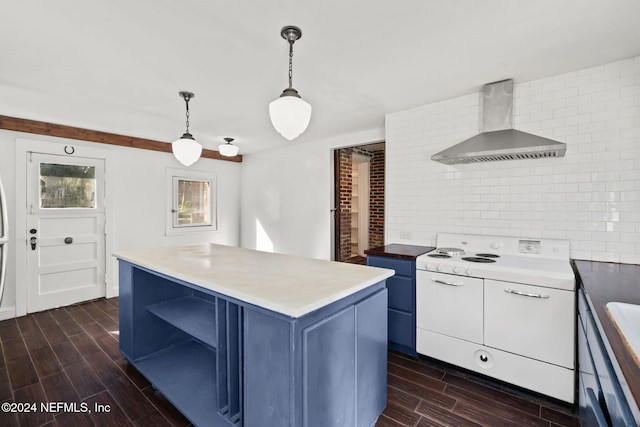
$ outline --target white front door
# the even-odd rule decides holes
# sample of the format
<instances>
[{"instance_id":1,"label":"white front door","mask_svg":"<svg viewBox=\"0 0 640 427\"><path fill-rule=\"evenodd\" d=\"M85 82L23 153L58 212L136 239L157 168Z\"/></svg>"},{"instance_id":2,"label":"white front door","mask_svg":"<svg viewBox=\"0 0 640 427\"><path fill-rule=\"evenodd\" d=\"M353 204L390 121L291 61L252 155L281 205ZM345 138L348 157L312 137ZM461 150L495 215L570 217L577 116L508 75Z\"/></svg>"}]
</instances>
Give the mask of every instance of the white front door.
<instances>
[{"instance_id":1,"label":"white front door","mask_svg":"<svg viewBox=\"0 0 640 427\"><path fill-rule=\"evenodd\" d=\"M40 153L27 153L27 312L36 312L105 296L105 230L104 159L64 156Z\"/></svg>"}]
</instances>

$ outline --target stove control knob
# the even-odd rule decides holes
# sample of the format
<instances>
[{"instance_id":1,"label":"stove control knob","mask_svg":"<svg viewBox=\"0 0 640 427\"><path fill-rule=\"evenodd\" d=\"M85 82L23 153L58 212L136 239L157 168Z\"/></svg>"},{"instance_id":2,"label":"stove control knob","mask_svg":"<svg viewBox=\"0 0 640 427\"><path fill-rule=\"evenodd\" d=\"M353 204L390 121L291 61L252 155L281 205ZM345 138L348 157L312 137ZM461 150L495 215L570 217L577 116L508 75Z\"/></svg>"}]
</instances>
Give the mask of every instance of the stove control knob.
<instances>
[{"instance_id":1,"label":"stove control knob","mask_svg":"<svg viewBox=\"0 0 640 427\"><path fill-rule=\"evenodd\" d=\"M452 270L455 274L459 273L459 268L456 266L454 266Z\"/></svg>"},{"instance_id":2,"label":"stove control knob","mask_svg":"<svg viewBox=\"0 0 640 427\"><path fill-rule=\"evenodd\" d=\"M467 268L465 272L466 275L471 276L472 274L472 272L470 268Z\"/></svg>"},{"instance_id":3,"label":"stove control knob","mask_svg":"<svg viewBox=\"0 0 640 427\"><path fill-rule=\"evenodd\" d=\"M426 269L429 270L433 270L433 268L431 264L427 263L426 265Z\"/></svg>"},{"instance_id":4,"label":"stove control knob","mask_svg":"<svg viewBox=\"0 0 640 427\"><path fill-rule=\"evenodd\" d=\"M441 271L441 268L439 264L438 265L437 264L435 268L436 270L437 271Z\"/></svg>"}]
</instances>

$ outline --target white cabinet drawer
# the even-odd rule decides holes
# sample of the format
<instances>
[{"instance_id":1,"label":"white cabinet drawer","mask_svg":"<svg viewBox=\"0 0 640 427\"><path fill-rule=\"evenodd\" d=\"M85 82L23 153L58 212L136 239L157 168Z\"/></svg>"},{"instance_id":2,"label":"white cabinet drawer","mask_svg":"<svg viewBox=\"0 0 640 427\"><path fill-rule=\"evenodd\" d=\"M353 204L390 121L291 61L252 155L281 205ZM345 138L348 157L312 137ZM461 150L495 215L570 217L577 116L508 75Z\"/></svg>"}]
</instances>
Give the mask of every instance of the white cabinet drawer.
<instances>
[{"instance_id":1,"label":"white cabinet drawer","mask_svg":"<svg viewBox=\"0 0 640 427\"><path fill-rule=\"evenodd\" d=\"M423 329L477 343L483 343L483 279L451 275L418 270L416 288L416 316L417 328Z\"/></svg>"},{"instance_id":2,"label":"white cabinet drawer","mask_svg":"<svg viewBox=\"0 0 640 427\"><path fill-rule=\"evenodd\" d=\"M485 314L484 319L484 337L485 345L573 369L575 365L574 342L575 318L575 292L498 281L486 279L484 285Z\"/></svg>"}]
</instances>

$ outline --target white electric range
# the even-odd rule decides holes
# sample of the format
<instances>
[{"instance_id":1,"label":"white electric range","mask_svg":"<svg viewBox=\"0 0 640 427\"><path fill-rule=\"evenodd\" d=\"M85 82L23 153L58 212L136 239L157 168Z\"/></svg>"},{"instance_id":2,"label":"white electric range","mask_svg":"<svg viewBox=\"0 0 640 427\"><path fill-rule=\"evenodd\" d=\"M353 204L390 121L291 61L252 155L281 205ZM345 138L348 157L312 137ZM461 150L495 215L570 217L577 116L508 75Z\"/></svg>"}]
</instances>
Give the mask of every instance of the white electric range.
<instances>
[{"instance_id":1,"label":"white electric range","mask_svg":"<svg viewBox=\"0 0 640 427\"><path fill-rule=\"evenodd\" d=\"M570 263L569 242L565 240L441 233L437 237L437 249L417 258L416 302L417 322L416 344L418 353L432 357L568 402L574 402L575 354L575 278Z\"/></svg>"}]
</instances>

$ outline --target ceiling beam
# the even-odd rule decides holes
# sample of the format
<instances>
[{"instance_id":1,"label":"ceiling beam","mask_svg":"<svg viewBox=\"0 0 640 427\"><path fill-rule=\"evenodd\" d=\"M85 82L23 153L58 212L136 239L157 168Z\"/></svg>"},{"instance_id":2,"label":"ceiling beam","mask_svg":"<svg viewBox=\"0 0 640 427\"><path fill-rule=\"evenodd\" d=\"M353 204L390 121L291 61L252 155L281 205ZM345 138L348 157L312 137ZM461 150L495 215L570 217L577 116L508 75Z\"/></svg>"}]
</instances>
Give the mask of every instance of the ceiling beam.
<instances>
[{"instance_id":1,"label":"ceiling beam","mask_svg":"<svg viewBox=\"0 0 640 427\"><path fill-rule=\"evenodd\" d=\"M164 142L91 130L56 124L0 115L0 129L78 140L149 150L171 153L171 144ZM236 162L242 162L242 155L238 155L231 157L223 156L217 151L213 150L203 149L200 157L218 160Z\"/></svg>"}]
</instances>

